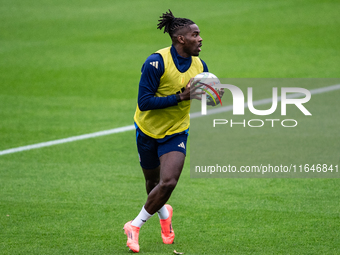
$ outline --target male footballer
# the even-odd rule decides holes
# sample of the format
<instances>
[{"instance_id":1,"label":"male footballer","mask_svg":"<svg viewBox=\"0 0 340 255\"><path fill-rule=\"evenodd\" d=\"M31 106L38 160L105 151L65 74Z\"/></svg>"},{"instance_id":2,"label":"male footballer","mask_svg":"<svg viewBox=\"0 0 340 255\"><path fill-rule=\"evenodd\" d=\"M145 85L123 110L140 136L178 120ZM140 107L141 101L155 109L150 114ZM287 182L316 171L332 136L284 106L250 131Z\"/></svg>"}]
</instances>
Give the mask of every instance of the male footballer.
<instances>
[{"instance_id":1,"label":"male footballer","mask_svg":"<svg viewBox=\"0 0 340 255\"><path fill-rule=\"evenodd\" d=\"M164 32L170 35L172 42L171 46L157 51L148 57L142 67L142 72L139 84L138 103L134 118L136 129L136 139L140 162L146 182L146 189L148 196L146 202L135 219L126 223L124 229L127 239L127 246L134 252L139 252L140 247L138 242L139 230L150 217L157 212L160 220L162 240L166 244L172 244L175 236L171 221L173 213L172 207L166 204L179 179L185 159L189 124L190 98L197 98L199 93L194 92L194 86L190 87L190 79L203 72L208 72L207 65L198 56L201 50L202 42L199 27L191 20L184 18L175 18L170 10L159 18L158 29L164 28Z\"/></svg>"}]
</instances>

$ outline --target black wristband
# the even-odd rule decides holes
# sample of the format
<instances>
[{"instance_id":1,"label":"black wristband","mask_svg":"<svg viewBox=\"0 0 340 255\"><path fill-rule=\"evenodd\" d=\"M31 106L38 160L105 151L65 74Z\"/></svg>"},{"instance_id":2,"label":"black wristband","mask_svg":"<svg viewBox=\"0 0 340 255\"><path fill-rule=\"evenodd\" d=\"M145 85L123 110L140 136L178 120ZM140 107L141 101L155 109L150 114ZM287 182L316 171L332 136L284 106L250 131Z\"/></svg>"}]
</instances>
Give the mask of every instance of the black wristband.
<instances>
[{"instance_id":1,"label":"black wristband","mask_svg":"<svg viewBox=\"0 0 340 255\"><path fill-rule=\"evenodd\" d=\"M175 94L177 101L177 102L181 102L182 101L179 94Z\"/></svg>"}]
</instances>

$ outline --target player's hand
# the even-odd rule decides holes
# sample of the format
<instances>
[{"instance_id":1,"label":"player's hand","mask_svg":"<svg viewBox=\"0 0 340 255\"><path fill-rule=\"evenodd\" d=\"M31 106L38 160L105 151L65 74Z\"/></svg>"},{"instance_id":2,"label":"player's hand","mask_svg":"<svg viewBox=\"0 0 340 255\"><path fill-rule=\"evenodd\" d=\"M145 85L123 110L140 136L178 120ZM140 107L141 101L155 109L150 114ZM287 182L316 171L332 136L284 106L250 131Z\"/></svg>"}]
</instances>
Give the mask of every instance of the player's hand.
<instances>
[{"instance_id":1,"label":"player's hand","mask_svg":"<svg viewBox=\"0 0 340 255\"><path fill-rule=\"evenodd\" d=\"M200 92L196 89L204 85L198 84L200 85L195 86L199 81L200 80L195 80L195 82L193 78L191 78L186 86L185 90L181 93L179 95L182 101L185 100L196 99L200 100L201 98L199 95L203 94L205 92Z\"/></svg>"}]
</instances>

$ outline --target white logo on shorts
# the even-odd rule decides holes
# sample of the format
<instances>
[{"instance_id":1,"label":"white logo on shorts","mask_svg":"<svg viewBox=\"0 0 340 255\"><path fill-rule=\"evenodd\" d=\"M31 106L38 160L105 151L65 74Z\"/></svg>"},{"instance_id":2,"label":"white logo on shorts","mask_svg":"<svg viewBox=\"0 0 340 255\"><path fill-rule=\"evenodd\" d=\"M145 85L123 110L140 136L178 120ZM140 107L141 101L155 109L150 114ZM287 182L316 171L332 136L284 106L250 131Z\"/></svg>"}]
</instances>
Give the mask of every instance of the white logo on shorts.
<instances>
[{"instance_id":1,"label":"white logo on shorts","mask_svg":"<svg viewBox=\"0 0 340 255\"><path fill-rule=\"evenodd\" d=\"M184 142L182 142L177 146L182 148L185 149L185 147Z\"/></svg>"}]
</instances>

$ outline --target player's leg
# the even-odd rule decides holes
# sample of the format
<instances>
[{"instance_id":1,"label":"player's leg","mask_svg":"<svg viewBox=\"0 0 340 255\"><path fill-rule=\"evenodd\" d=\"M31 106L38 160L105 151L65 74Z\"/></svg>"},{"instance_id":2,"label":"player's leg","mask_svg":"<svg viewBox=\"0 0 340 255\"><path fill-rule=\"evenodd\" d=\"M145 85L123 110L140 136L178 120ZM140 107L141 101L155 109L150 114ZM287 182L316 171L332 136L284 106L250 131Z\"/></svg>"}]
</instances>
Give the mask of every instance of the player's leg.
<instances>
[{"instance_id":1,"label":"player's leg","mask_svg":"<svg viewBox=\"0 0 340 255\"><path fill-rule=\"evenodd\" d=\"M137 145L140 156L140 161L146 182L146 188L148 195L147 203L151 201L151 204L156 210L151 209L152 213L145 209L146 203L136 218L132 221L126 224L126 229L134 228L136 238L133 240L129 238L129 231L125 231L128 236L128 240L127 245L135 252L139 252L138 237L140 227L157 211L159 216L162 229L162 237L164 243L173 243L174 238L174 234L171 223L172 215L172 209L170 205L165 205L175 187L176 186L182 170L186 153L185 148L187 136L186 134L182 134L163 144L161 149L159 150L156 140L145 136L137 136ZM158 156L155 155L155 150L158 150Z\"/></svg>"},{"instance_id":2,"label":"player's leg","mask_svg":"<svg viewBox=\"0 0 340 255\"><path fill-rule=\"evenodd\" d=\"M158 157L157 148L157 144L156 140L146 136L140 133L140 130L136 129L136 137L137 147L139 155L141 168L142 167L146 183L146 189L148 194L159 182L160 168L160 162ZM152 215L147 212L143 206L141 210L135 219L126 223L124 227L125 234L127 235L127 246L134 252L139 252L139 245L138 241L139 237L139 232L140 228Z\"/></svg>"},{"instance_id":3,"label":"player's leg","mask_svg":"<svg viewBox=\"0 0 340 255\"><path fill-rule=\"evenodd\" d=\"M158 155L158 145L157 140L146 135L142 134L140 130L137 130L136 134L137 138L137 147L139 155L140 160L140 164L142 168L145 179L146 185L146 190L148 194L150 193L159 182L160 172L160 161ZM132 225L140 228L154 213L150 213L146 210L144 205L137 217L132 221Z\"/></svg>"},{"instance_id":4,"label":"player's leg","mask_svg":"<svg viewBox=\"0 0 340 255\"><path fill-rule=\"evenodd\" d=\"M144 175L146 183L146 188L147 194L149 194L153 188L157 186L159 182L160 176L160 166L154 169L146 169L142 168ZM162 206L157 212L158 216L161 221L169 218L169 206Z\"/></svg>"},{"instance_id":5,"label":"player's leg","mask_svg":"<svg viewBox=\"0 0 340 255\"><path fill-rule=\"evenodd\" d=\"M145 180L146 190L147 194L149 194L153 188L157 185L158 185L160 177L160 166L157 167L152 169L148 169L142 168Z\"/></svg>"},{"instance_id":6,"label":"player's leg","mask_svg":"<svg viewBox=\"0 0 340 255\"><path fill-rule=\"evenodd\" d=\"M127 236L128 236L127 245L133 252L139 252L139 243L138 245L139 232L140 228L152 215L147 212L144 208L144 205L140 212L135 219L125 224L124 229ZM157 167L152 169L148 169L142 168L144 174L146 185L146 190L148 194L149 194L152 189L159 183L160 170L160 166Z\"/></svg>"},{"instance_id":7,"label":"player's leg","mask_svg":"<svg viewBox=\"0 0 340 255\"><path fill-rule=\"evenodd\" d=\"M172 151L161 156L160 160L161 162L160 182L150 193L148 197L147 201L144 207L148 211L153 212L157 210L159 216L161 228L161 234L163 243L168 244L172 244L174 241L175 235L174 231L172 227L172 220L173 210L171 206L166 203L170 197L178 182L183 167L185 156L182 152L176 151Z\"/></svg>"},{"instance_id":8,"label":"player's leg","mask_svg":"<svg viewBox=\"0 0 340 255\"><path fill-rule=\"evenodd\" d=\"M186 153L187 132L183 132L165 140L158 142L158 154L160 162L160 179L159 183L149 194L147 201L145 205L145 209L151 214L156 213L154 212L159 211L170 197L172 192L176 186L180 176L184 164Z\"/></svg>"},{"instance_id":9,"label":"player's leg","mask_svg":"<svg viewBox=\"0 0 340 255\"><path fill-rule=\"evenodd\" d=\"M169 198L176 186L180 175L182 171L186 153L186 144L188 135L186 131L182 133L177 135L172 138L159 146L158 151L160 157L161 165L160 183L159 186L162 190L163 185L168 190L167 195ZM175 234L172 225L173 208L169 204L165 204L158 212L159 218L160 218L161 232L163 243L167 244L171 244L174 242Z\"/></svg>"},{"instance_id":10,"label":"player's leg","mask_svg":"<svg viewBox=\"0 0 340 255\"><path fill-rule=\"evenodd\" d=\"M157 186L159 182L160 176L160 167L158 167L154 169L143 169L143 171L146 183L146 188L147 194L149 194L153 188ZM165 220L169 218L170 212L168 211L171 210L171 215L172 213L172 208L170 210L169 206L170 205L164 205L164 206L160 208L157 212L159 218L161 223Z\"/></svg>"},{"instance_id":11,"label":"player's leg","mask_svg":"<svg viewBox=\"0 0 340 255\"><path fill-rule=\"evenodd\" d=\"M158 185L151 190L153 191L150 192L144 207L148 213L153 214L159 210L168 200L170 198L171 194L176 186L180 176L184 164L185 156L182 152L176 151L172 151L165 154L160 157L161 166L160 171L160 180Z\"/></svg>"}]
</instances>

